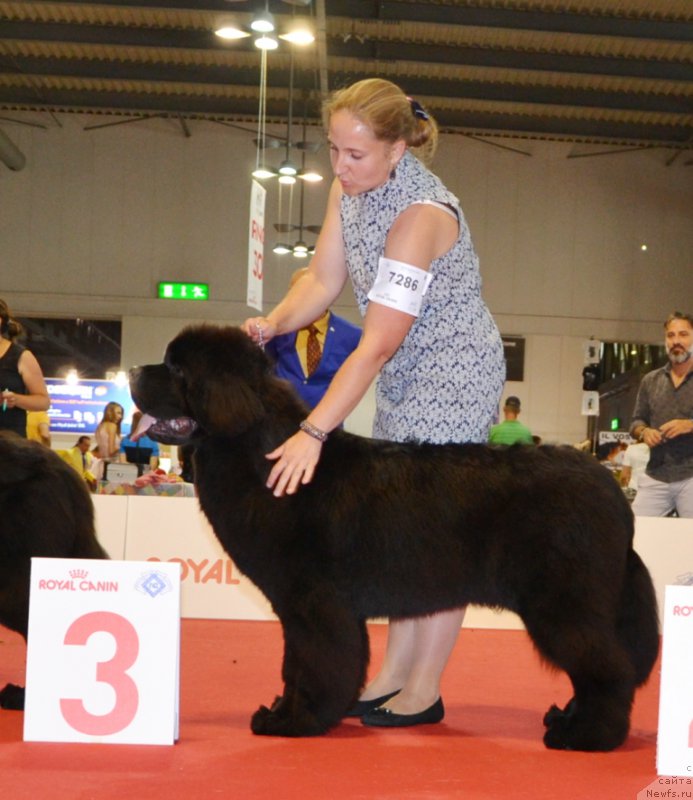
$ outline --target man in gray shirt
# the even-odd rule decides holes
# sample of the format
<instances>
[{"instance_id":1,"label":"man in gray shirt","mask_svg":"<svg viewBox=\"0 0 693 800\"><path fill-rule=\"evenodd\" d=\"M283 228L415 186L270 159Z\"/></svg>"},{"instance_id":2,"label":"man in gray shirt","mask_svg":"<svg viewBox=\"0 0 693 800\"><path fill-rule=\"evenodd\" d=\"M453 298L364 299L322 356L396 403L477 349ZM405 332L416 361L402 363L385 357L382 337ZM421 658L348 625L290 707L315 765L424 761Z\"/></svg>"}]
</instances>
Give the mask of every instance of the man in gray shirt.
<instances>
[{"instance_id":1,"label":"man in gray shirt","mask_svg":"<svg viewBox=\"0 0 693 800\"><path fill-rule=\"evenodd\" d=\"M630 430L632 436L650 447L650 459L644 475L640 478L637 495L633 503L634 514L642 516L666 516L675 509L680 517L693 517L693 316L674 311L665 322L665 344L670 363L645 375L639 389Z\"/></svg>"}]
</instances>

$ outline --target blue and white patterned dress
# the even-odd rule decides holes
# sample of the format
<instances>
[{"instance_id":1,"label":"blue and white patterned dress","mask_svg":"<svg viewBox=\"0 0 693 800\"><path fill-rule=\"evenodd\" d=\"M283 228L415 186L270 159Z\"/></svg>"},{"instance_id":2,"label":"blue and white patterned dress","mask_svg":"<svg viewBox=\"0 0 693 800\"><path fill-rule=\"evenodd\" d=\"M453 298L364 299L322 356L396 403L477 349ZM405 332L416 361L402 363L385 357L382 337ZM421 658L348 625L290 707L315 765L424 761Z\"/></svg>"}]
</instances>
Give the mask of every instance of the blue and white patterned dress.
<instances>
[{"instance_id":1,"label":"blue and white patterned dress","mask_svg":"<svg viewBox=\"0 0 693 800\"><path fill-rule=\"evenodd\" d=\"M460 228L458 238L448 253L433 261L430 266L431 282L422 304L421 311L398 350L383 367L376 386L376 411L373 428L374 437L393 441L448 442L485 442L496 415L505 377L505 365L501 337L493 319L482 298L478 261L458 199L414 156L407 151L386 183L376 189L354 196L343 195L341 202L341 222L348 268L361 314L365 314L368 303L367 295L375 280L388 233L397 216L412 204L432 201L450 206L457 211Z\"/></svg>"}]
</instances>

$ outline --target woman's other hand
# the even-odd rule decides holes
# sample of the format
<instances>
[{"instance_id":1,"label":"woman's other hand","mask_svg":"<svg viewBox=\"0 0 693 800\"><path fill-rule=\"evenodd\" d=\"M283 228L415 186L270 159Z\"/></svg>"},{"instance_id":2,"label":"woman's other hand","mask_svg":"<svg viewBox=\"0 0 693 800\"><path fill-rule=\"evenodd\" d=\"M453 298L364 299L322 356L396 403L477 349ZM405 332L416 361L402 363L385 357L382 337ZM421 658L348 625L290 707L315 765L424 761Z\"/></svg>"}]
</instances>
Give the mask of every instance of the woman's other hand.
<instances>
[{"instance_id":1,"label":"woman's other hand","mask_svg":"<svg viewBox=\"0 0 693 800\"><path fill-rule=\"evenodd\" d=\"M276 326L265 317L253 317L245 320L241 325L241 330L245 333L258 345L262 346L276 335Z\"/></svg>"}]
</instances>

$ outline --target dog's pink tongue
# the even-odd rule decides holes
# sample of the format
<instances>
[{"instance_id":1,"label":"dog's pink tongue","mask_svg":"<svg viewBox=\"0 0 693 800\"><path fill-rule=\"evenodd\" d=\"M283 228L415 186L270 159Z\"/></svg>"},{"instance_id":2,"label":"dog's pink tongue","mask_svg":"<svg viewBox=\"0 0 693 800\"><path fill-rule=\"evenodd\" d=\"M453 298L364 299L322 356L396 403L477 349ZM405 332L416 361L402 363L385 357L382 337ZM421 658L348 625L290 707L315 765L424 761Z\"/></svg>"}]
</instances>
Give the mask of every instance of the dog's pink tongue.
<instances>
[{"instance_id":1,"label":"dog's pink tongue","mask_svg":"<svg viewBox=\"0 0 693 800\"><path fill-rule=\"evenodd\" d=\"M157 420L153 417L147 414L143 414L135 432L131 433L130 437L132 441L136 441L142 437L146 432Z\"/></svg>"}]
</instances>

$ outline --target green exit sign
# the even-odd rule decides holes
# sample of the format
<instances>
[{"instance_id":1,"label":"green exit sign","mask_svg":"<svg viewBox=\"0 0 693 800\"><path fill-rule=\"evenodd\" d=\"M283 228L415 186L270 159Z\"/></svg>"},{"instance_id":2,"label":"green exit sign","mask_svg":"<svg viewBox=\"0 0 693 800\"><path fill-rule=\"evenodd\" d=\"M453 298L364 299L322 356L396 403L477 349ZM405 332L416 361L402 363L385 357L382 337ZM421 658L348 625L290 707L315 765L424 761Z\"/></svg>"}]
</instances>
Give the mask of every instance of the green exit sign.
<instances>
[{"instance_id":1,"label":"green exit sign","mask_svg":"<svg viewBox=\"0 0 693 800\"><path fill-rule=\"evenodd\" d=\"M159 299L190 300L205 301L209 299L209 284L197 283L165 282L158 283L158 295Z\"/></svg>"}]
</instances>

